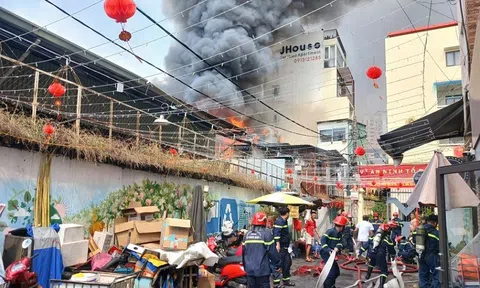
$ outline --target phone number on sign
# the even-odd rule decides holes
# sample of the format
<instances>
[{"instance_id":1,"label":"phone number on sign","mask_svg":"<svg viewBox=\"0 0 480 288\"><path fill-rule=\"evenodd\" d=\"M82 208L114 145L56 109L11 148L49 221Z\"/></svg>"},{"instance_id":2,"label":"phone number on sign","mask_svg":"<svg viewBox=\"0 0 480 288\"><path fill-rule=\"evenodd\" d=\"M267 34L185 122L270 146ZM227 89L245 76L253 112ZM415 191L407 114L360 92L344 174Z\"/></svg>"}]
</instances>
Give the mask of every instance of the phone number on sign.
<instances>
[{"instance_id":1,"label":"phone number on sign","mask_svg":"<svg viewBox=\"0 0 480 288\"><path fill-rule=\"evenodd\" d=\"M311 57L306 57L298 58L294 59L294 63L305 62L319 60L323 59L320 57L322 56L309 56Z\"/></svg>"}]
</instances>

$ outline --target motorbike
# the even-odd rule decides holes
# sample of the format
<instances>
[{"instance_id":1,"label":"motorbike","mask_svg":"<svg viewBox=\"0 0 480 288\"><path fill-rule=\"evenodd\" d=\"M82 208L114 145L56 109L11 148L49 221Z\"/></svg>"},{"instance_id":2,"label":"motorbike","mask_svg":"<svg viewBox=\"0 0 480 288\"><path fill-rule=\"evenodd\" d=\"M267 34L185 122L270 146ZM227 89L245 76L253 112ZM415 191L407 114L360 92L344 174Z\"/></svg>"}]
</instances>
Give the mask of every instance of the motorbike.
<instances>
[{"instance_id":1,"label":"motorbike","mask_svg":"<svg viewBox=\"0 0 480 288\"><path fill-rule=\"evenodd\" d=\"M6 283L5 288L34 288L38 287L38 278L36 273L31 271L31 266L32 260L36 255L31 257L23 256L21 260L16 261L9 265L5 271L5 277L1 276ZM26 255L26 249L32 245L32 239L25 239L22 243L22 255Z\"/></svg>"},{"instance_id":2,"label":"motorbike","mask_svg":"<svg viewBox=\"0 0 480 288\"><path fill-rule=\"evenodd\" d=\"M227 256L227 252L224 249L224 244L222 238L217 236L217 237L212 236L208 240L207 245L211 251L219 256L219 261L212 267L208 267L208 271L215 275L215 287L218 288L226 287L239 288L246 288L247 282L246 272L244 271L242 261L241 251L240 249L240 255L236 256ZM239 252L236 248L234 254L239 254ZM232 254L234 250L231 250L228 254Z\"/></svg>"}]
</instances>

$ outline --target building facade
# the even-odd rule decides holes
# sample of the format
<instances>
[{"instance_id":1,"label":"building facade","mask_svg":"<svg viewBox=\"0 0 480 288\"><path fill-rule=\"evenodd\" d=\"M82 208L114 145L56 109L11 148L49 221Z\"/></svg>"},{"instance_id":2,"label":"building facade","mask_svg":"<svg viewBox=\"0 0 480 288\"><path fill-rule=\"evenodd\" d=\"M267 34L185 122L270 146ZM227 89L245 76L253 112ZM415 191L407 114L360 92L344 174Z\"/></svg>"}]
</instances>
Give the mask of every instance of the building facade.
<instances>
[{"instance_id":1,"label":"building facade","mask_svg":"<svg viewBox=\"0 0 480 288\"><path fill-rule=\"evenodd\" d=\"M347 66L345 49L336 30L326 30L328 31L313 32L282 42L282 45L277 45L273 50L274 55L280 60L276 71L270 74L263 88L263 99L270 105L295 121L308 128L307 130L275 113L263 113L266 117L268 122L295 133L284 131L278 131L282 136L282 142L293 144L307 144L315 146L319 140L318 135L314 135L311 130L316 131L318 122L339 119L351 118L353 114L354 101L353 92L353 79Z\"/></svg>"},{"instance_id":2,"label":"building facade","mask_svg":"<svg viewBox=\"0 0 480 288\"><path fill-rule=\"evenodd\" d=\"M462 96L461 65L462 59L458 38L458 27L456 22L448 23L389 33L385 41L387 97L387 129L391 131L446 106L461 100ZM442 151L445 156L454 156L454 147L463 146L463 136L439 141L434 141L404 153L403 163L424 163L429 161L434 150Z\"/></svg>"},{"instance_id":3,"label":"building facade","mask_svg":"<svg viewBox=\"0 0 480 288\"><path fill-rule=\"evenodd\" d=\"M368 144L365 148L368 161L371 164L385 164L388 160L385 152L382 150L378 144L377 139L379 139L381 135L387 132L387 113L383 111L379 111L374 114L370 115L365 121L366 127L366 135Z\"/></svg>"},{"instance_id":4,"label":"building facade","mask_svg":"<svg viewBox=\"0 0 480 288\"><path fill-rule=\"evenodd\" d=\"M326 150L337 150L346 160L350 161L354 154L354 151L357 146L367 147L367 136L366 125L361 123L356 123L349 119L338 119L340 120L323 121L317 122L317 128L320 134L320 135L317 147ZM368 157L357 157L356 161L360 164L366 164Z\"/></svg>"}]
</instances>

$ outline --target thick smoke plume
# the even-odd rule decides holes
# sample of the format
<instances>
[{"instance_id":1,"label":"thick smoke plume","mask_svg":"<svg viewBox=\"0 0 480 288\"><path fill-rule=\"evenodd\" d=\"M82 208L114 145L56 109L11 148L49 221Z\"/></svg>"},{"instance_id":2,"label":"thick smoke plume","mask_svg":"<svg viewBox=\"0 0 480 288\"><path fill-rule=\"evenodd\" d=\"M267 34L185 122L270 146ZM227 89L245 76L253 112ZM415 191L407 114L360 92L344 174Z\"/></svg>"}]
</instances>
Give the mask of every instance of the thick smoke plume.
<instances>
[{"instance_id":1,"label":"thick smoke plume","mask_svg":"<svg viewBox=\"0 0 480 288\"><path fill-rule=\"evenodd\" d=\"M275 61L271 49L262 49L281 39L302 32L302 24L310 24L316 22L322 22L323 17L332 14L326 20L334 18L336 14L359 1L349 0L340 0L334 3L332 7L328 7L304 19L303 23L296 22L266 36L258 38L262 35L296 19L300 16L326 4L332 0L208 0L174 19L178 38L213 65L224 63L216 68L228 77L259 69L255 72L231 79L244 89L257 85L265 81L265 76L277 68L270 64ZM243 104L251 98L227 80L219 81L225 78L211 68L197 73L193 72L209 67L176 42L170 48L169 52L165 59L166 68L185 82L206 94L226 104L246 113L256 112L258 107ZM232 116L228 109L220 109L217 104L192 90L178 96L188 103L195 103L199 108L208 110L218 116ZM202 1L196 0L163 0L163 9L166 15L172 15L195 5ZM168 92L185 90L187 88L168 79L167 87L163 86ZM228 52L222 52L245 43L249 43ZM240 57L248 53L248 57ZM239 57L239 59L228 62Z\"/></svg>"}]
</instances>

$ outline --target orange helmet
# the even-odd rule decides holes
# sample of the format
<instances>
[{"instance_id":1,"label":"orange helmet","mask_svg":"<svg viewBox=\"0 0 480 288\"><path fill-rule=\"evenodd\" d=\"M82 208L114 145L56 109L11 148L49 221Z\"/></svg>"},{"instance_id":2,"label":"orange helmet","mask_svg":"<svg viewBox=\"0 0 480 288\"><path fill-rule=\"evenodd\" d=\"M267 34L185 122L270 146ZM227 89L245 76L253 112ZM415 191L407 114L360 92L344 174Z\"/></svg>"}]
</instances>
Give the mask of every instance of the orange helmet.
<instances>
[{"instance_id":1,"label":"orange helmet","mask_svg":"<svg viewBox=\"0 0 480 288\"><path fill-rule=\"evenodd\" d=\"M261 226L266 226L267 222L267 217L265 213L261 212L256 212L253 217L252 221L252 225Z\"/></svg>"},{"instance_id":2,"label":"orange helmet","mask_svg":"<svg viewBox=\"0 0 480 288\"><path fill-rule=\"evenodd\" d=\"M374 212L373 215L373 217L378 217L379 216L377 212Z\"/></svg>"},{"instance_id":3,"label":"orange helmet","mask_svg":"<svg viewBox=\"0 0 480 288\"><path fill-rule=\"evenodd\" d=\"M392 229L391 228L388 224L384 223L380 225L379 228L384 231L388 232Z\"/></svg>"},{"instance_id":4,"label":"orange helmet","mask_svg":"<svg viewBox=\"0 0 480 288\"><path fill-rule=\"evenodd\" d=\"M334 219L333 223L338 226L346 226L348 223L348 219L344 216L338 216Z\"/></svg>"},{"instance_id":5,"label":"orange helmet","mask_svg":"<svg viewBox=\"0 0 480 288\"><path fill-rule=\"evenodd\" d=\"M393 217L398 217L399 215L399 213L398 212L394 212L393 215Z\"/></svg>"},{"instance_id":6,"label":"orange helmet","mask_svg":"<svg viewBox=\"0 0 480 288\"><path fill-rule=\"evenodd\" d=\"M398 243L403 239L406 237L399 235L401 236L397 236L395 240L396 242L397 243Z\"/></svg>"}]
</instances>

